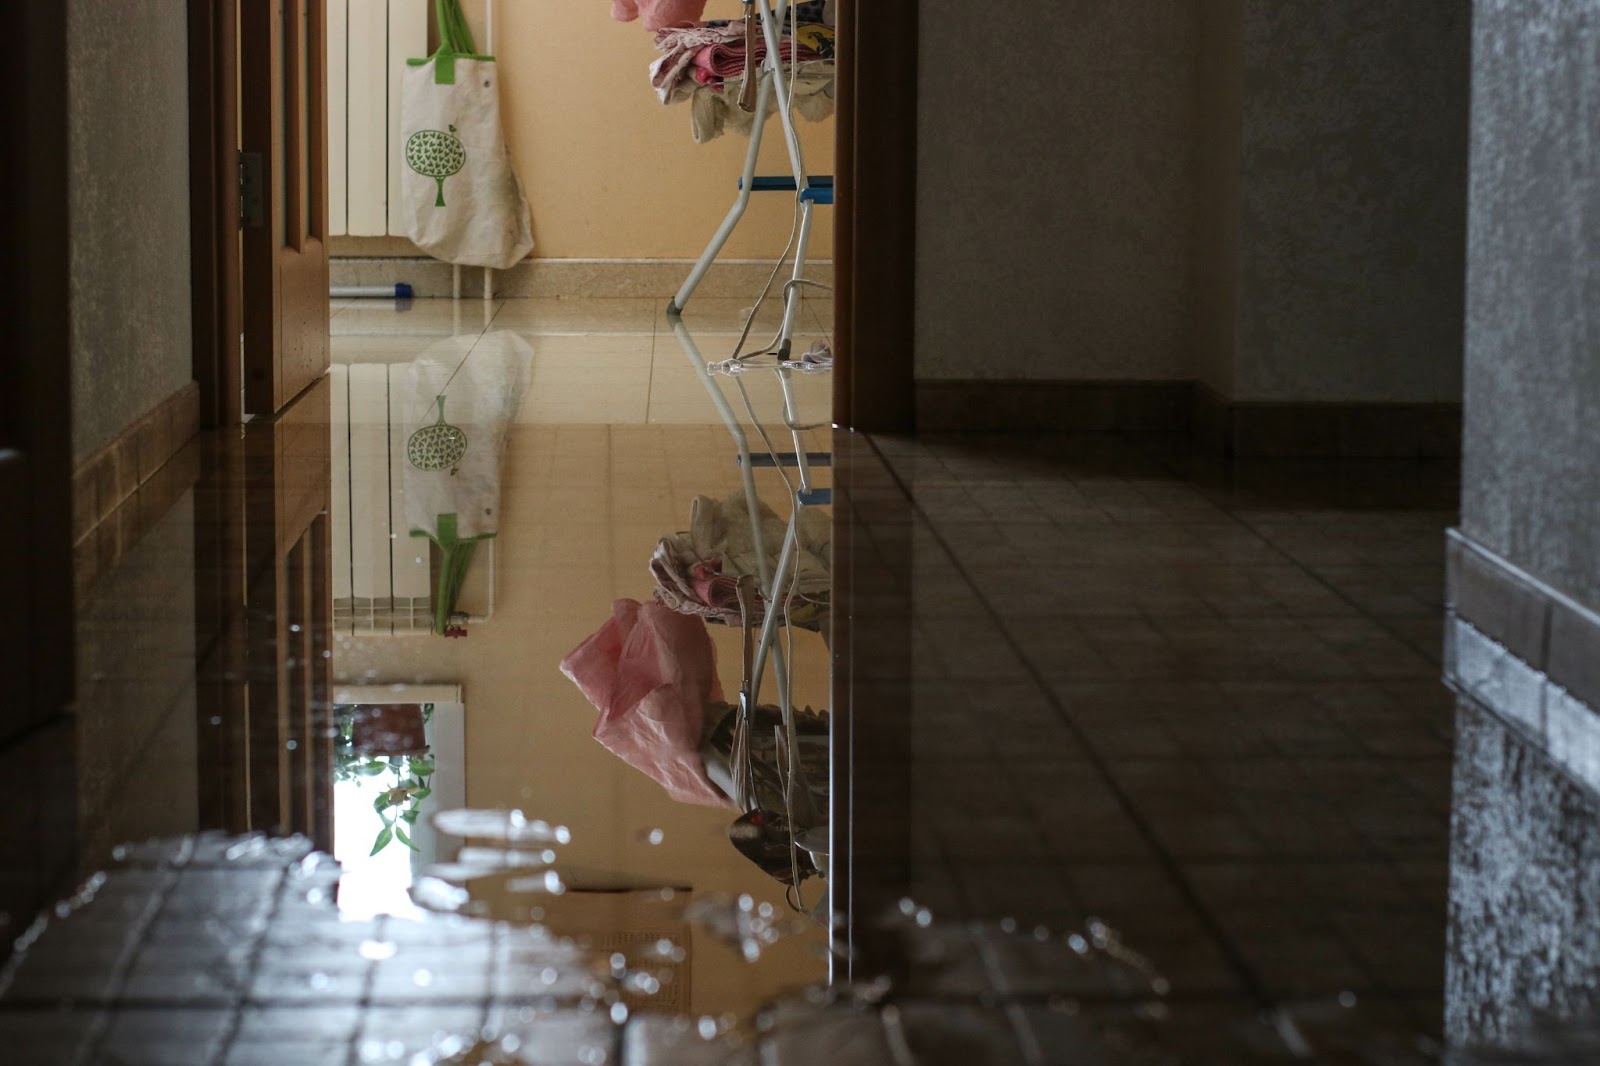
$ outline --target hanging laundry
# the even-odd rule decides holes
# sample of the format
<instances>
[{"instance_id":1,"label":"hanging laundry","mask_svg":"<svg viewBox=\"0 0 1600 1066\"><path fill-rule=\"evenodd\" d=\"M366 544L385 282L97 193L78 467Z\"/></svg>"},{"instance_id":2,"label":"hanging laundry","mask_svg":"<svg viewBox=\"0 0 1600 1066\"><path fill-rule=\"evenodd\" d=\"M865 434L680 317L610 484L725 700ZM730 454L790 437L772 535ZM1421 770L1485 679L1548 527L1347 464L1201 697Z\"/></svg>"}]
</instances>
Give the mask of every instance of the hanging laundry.
<instances>
[{"instance_id":1,"label":"hanging laundry","mask_svg":"<svg viewBox=\"0 0 1600 1066\"><path fill-rule=\"evenodd\" d=\"M747 49L743 41L713 43L702 48L693 56L694 77L701 84L712 84L731 78L742 78L746 67ZM793 62L797 56L801 62L815 62L821 58L817 52L802 46L798 48L791 39L785 38L780 47L780 55L784 62ZM758 42L755 52L755 63L760 64L767 55L766 43Z\"/></svg>"},{"instance_id":2,"label":"hanging laundry","mask_svg":"<svg viewBox=\"0 0 1600 1066\"><path fill-rule=\"evenodd\" d=\"M701 495L692 504L690 530L661 538L648 566L656 585L655 600L673 610L729 625L745 622L737 603L737 579L757 576L764 561L767 574L776 573L778 553L787 533L787 523L762 502L759 507L761 549L758 553L744 493L736 492L722 502ZM789 622L799 628L819 629L826 620L831 588L831 517L813 508L800 509L795 569L787 585ZM759 601L749 622L757 624L765 617L765 601ZM724 581L732 581L735 594L730 601Z\"/></svg>"},{"instance_id":3,"label":"hanging laundry","mask_svg":"<svg viewBox=\"0 0 1600 1066\"><path fill-rule=\"evenodd\" d=\"M691 105L691 133L696 144L703 144L730 133L748 135L754 126L753 116L738 106L738 92L730 87L739 83L726 82L715 85L699 86L690 79L686 84L693 86L692 91L680 94L680 98L687 98ZM832 116L835 110L835 78L832 63L802 64L795 86L794 100L795 110L806 121L821 122Z\"/></svg>"},{"instance_id":4,"label":"hanging laundry","mask_svg":"<svg viewBox=\"0 0 1600 1066\"><path fill-rule=\"evenodd\" d=\"M715 726L725 712L717 673L715 648L701 620L673 612L662 606L623 598L613 603L612 618L563 659L560 668L600 713L593 732L594 739L624 761L658 782L675 800L704 806L731 807L732 801L709 779L700 751L708 731L708 708Z\"/></svg>"},{"instance_id":5,"label":"hanging laundry","mask_svg":"<svg viewBox=\"0 0 1600 1066\"><path fill-rule=\"evenodd\" d=\"M671 104L676 90L686 82L692 90L692 67L696 55L707 46L742 39L742 22L735 22L716 25L666 29L658 32L655 37L656 47L662 54L650 67L651 82L663 104Z\"/></svg>"},{"instance_id":6,"label":"hanging laundry","mask_svg":"<svg viewBox=\"0 0 1600 1066\"><path fill-rule=\"evenodd\" d=\"M698 22L703 15L708 0L612 0L612 17L618 21L627 22L641 20L647 29L656 30Z\"/></svg>"}]
</instances>

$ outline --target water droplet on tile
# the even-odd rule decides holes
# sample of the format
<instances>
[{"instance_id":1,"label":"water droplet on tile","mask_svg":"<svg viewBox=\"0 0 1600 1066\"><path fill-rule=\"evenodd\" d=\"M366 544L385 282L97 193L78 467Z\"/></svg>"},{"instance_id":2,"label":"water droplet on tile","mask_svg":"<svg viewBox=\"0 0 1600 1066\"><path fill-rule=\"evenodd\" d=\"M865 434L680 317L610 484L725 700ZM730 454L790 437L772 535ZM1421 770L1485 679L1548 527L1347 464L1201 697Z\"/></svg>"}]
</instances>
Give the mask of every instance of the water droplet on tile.
<instances>
[{"instance_id":1,"label":"water droplet on tile","mask_svg":"<svg viewBox=\"0 0 1600 1066\"><path fill-rule=\"evenodd\" d=\"M610 1018L614 1024L621 1025L627 1020L629 1013L627 1006L619 1002L612 1005L610 1009Z\"/></svg>"},{"instance_id":2,"label":"water droplet on tile","mask_svg":"<svg viewBox=\"0 0 1600 1066\"><path fill-rule=\"evenodd\" d=\"M369 939L361 943L358 950L362 957L371 960L384 960L394 957L397 951L397 946L394 942Z\"/></svg>"},{"instance_id":3,"label":"water droplet on tile","mask_svg":"<svg viewBox=\"0 0 1600 1066\"><path fill-rule=\"evenodd\" d=\"M331 984L331 980L327 974L319 972L312 974L309 979L309 984L312 989L318 991L323 991L329 988Z\"/></svg>"},{"instance_id":4,"label":"water droplet on tile","mask_svg":"<svg viewBox=\"0 0 1600 1066\"><path fill-rule=\"evenodd\" d=\"M713 1040L718 1034L718 1026L716 1020L709 1016L702 1016L697 1023L698 1035L704 1040Z\"/></svg>"},{"instance_id":5,"label":"water droplet on tile","mask_svg":"<svg viewBox=\"0 0 1600 1066\"><path fill-rule=\"evenodd\" d=\"M664 842L665 836L664 831L658 828L653 828L639 833L639 840L652 846L657 846Z\"/></svg>"},{"instance_id":6,"label":"water droplet on tile","mask_svg":"<svg viewBox=\"0 0 1600 1066\"><path fill-rule=\"evenodd\" d=\"M434 978L432 972L426 969L418 969L413 973L412 978L413 982L417 987L422 988L430 987L433 983Z\"/></svg>"},{"instance_id":7,"label":"water droplet on tile","mask_svg":"<svg viewBox=\"0 0 1600 1066\"><path fill-rule=\"evenodd\" d=\"M1357 1004L1357 996L1351 991L1346 990L1340 993L1338 999L1341 1006L1347 1008L1354 1008Z\"/></svg>"}]
</instances>

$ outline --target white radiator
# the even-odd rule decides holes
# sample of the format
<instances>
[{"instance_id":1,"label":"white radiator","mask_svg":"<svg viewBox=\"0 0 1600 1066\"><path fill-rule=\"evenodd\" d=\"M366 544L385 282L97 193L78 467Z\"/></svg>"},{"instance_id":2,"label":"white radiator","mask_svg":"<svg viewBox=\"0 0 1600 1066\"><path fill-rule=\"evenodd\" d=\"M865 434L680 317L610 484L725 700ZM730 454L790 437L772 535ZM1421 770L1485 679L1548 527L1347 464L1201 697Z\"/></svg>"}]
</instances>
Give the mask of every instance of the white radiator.
<instances>
[{"instance_id":1,"label":"white radiator","mask_svg":"<svg viewBox=\"0 0 1600 1066\"><path fill-rule=\"evenodd\" d=\"M401 78L408 59L427 55L429 0L327 0L328 152L329 233L336 236L379 236L403 233L394 212L399 202L403 146L400 142Z\"/></svg>"}]
</instances>

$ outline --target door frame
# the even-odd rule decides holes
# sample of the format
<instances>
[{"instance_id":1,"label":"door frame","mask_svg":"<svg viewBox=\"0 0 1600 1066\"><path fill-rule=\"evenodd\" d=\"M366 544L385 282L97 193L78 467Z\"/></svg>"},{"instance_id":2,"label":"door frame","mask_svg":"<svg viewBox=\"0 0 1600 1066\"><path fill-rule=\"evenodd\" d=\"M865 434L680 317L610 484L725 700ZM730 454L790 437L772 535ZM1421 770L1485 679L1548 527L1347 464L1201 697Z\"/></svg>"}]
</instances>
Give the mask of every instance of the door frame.
<instances>
[{"instance_id":1,"label":"door frame","mask_svg":"<svg viewBox=\"0 0 1600 1066\"><path fill-rule=\"evenodd\" d=\"M13 731L9 715L0 718L0 742L63 712L73 697L74 593L73 567L70 300L69 269L69 200L66 14L60 3L22 4L13 19L15 49L0 78L8 101L6 125L13 158L27 162L0 171L0 241L4 246L0 267L0 337L7 351L0 361L0 503L10 511L0 587L16 598L0 615L0 659L25 692L13 694L25 708Z\"/></svg>"},{"instance_id":2,"label":"door frame","mask_svg":"<svg viewBox=\"0 0 1600 1066\"><path fill-rule=\"evenodd\" d=\"M835 421L843 427L868 432L911 432L915 427L915 264L917 147L918 7L916 0L836 0L839 45L836 132L836 184L840 191L835 216Z\"/></svg>"},{"instance_id":3,"label":"door frame","mask_svg":"<svg viewBox=\"0 0 1600 1066\"><path fill-rule=\"evenodd\" d=\"M193 376L199 385L201 426L207 430L242 422L241 372L242 292L239 247L240 218L237 99L237 0L188 0Z\"/></svg>"}]
</instances>

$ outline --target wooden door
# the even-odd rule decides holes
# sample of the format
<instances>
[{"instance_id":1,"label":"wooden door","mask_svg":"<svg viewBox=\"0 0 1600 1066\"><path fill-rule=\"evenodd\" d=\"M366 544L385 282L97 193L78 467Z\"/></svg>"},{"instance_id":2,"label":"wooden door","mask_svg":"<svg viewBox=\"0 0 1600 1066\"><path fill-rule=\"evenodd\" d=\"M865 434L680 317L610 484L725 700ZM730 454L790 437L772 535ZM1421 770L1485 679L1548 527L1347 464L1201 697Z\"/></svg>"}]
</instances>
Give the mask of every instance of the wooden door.
<instances>
[{"instance_id":1,"label":"wooden door","mask_svg":"<svg viewBox=\"0 0 1600 1066\"><path fill-rule=\"evenodd\" d=\"M239 0L240 171L243 256L244 406L255 417L275 414L326 372L329 361L328 320L326 75L325 0Z\"/></svg>"}]
</instances>

